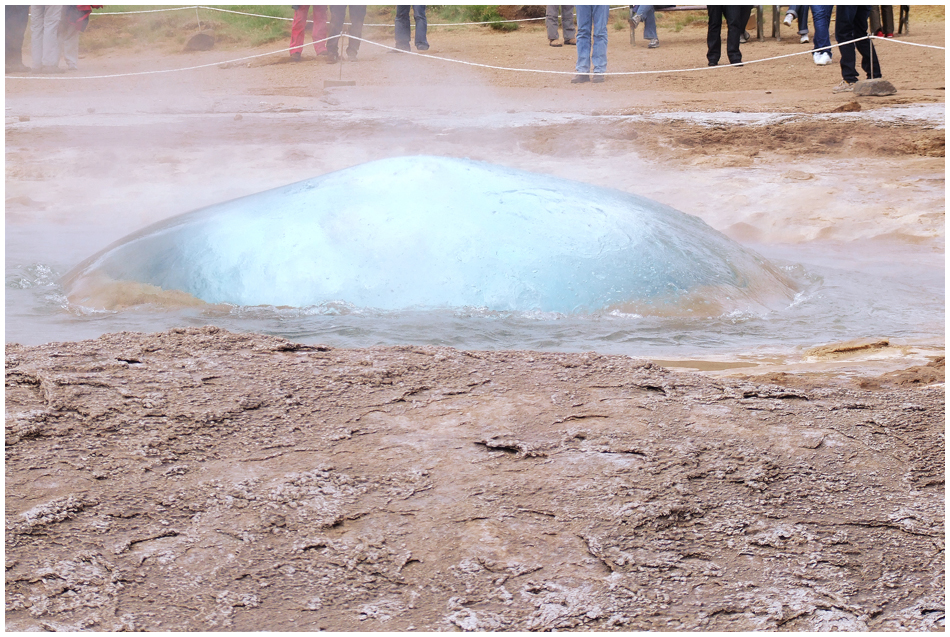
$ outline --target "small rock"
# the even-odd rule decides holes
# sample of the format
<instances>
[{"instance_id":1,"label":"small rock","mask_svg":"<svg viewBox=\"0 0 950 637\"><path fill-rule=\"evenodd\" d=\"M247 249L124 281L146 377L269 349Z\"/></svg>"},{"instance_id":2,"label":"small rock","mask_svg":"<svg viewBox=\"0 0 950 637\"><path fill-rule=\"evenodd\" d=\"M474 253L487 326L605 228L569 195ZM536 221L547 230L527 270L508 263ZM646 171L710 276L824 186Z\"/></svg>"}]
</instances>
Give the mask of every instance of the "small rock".
<instances>
[{"instance_id":1,"label":"small rock","mask_svg":"<svg viewBox=\"0 0 950 637\"><path fill-rule=\"evenodd\" d=\"M19 119L20 122L26 122L30 121L30 117L28 116L20 116Z\"/></svg>"},{"instance_id":2,"label":"small rock","mask_svg":"<svg viewBox=\"0 0 950 637\"><path fill-rule=\"evenodd\" d=\"M87 113L91 114L95 112L95 108L89 107L91 108L87 108Z\"/></svg>"},{"instance_id":3,"label":"small rock","mask_svg":"<svg viewBox=\"0 0 950 637\"><path fill-rule=\"evenodd\" d=\"M897 92L895 87L888 81L878 77L877 79L863 80L856 82L853 88L854 95L869 96L883 96L892 95Z\"/></svg>"},{"instance_id":4,"label":"small rock","mask_svg":"<svg viewBox=\"0 0 950 637\"><path fill-rule=\"evenodd\" d=\"M846 104L840 106L830 111L836 113L847 112L857 112L861 110L861 105L857 101L853 101Z\"/></svg>"},{"instance_id":5,"label":"small rock","mask_svg":"<svg viewBox=\"0 0 950 637\"><path fill-rule=\"evenodd\" d=\"M239 121L243 119L243 117L241 114L237 114L233 117L235 121Z\"/></svg>"},{"instance_id":6,"label":"small rock","mask_svg":"<svg viewBox=\"0 0 950 637\"><path fill-rule=\"evenodd\" d=\"M214 45L214 37L208 33L197 33L189 39L186 45L186 50L193 51L204 51L211 50Z\"/></svg>"}]
</instances>

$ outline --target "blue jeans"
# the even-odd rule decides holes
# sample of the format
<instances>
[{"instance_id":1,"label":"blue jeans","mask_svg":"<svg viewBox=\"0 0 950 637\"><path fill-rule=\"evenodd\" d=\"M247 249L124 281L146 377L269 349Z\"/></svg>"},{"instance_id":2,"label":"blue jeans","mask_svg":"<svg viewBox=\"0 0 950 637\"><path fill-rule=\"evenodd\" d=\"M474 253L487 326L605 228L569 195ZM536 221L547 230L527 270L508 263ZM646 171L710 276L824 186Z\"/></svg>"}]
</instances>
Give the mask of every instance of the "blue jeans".
<instances>
[{"instance_id":1,"label":"blue jeans","mask_svg":"<svg viewBox=\"0 0 950 637\"><path fill-rule=\"evenodd\" d=\"M592 61L594 73L606 73L607 57L607 26L609 11L609 5L577 5L577 53L576 72L580 74L590 73Z\"/></svg>"},{"instance_id":2,"label":"blue jeans","mask_svg":"<svg viewBox=\"0 0 950 637\"><path fill-rule=\"evenodd\" d=\"M815 32L814 39L814 50L816 51L825 47L830 47L831 44L829 31L833 5L810 5L812 12ZM828 48L823 51L832 56L832 49Z\"/></svg>"},{"instance_id":3,"label":"blue jeans","mask_svg":"<svg viewBox=\"0 0 950 637\"><path fill-rule=\"evenodd\" d=\"M657 39L655 12L653 6L654 5L640 5L635 13L643 18L644 27L643 38L650 40Z\"/></svg>"},{"instance_id":4,"label":"blue jeans","mask_svg":"<svg viewBox=\"0 0 950 637\"><path fill-rule=\"evenodd\" d=\"M395 19L395 35L396 47L403 50L410 50L410 37L411 33L409 17L410 5L397 5ZM416 28L415 43L418 50L428 50L429 46L426 38L427 30L426 5L411 5Z\"/></svg>"},{"instance_id":5,"label":"blue jeans","mask_svg":"<svg viewBox=\"0 0 950 637\"><path fill-rule=\"evenodd\" d=\"M809 5L790 5L787 13L792 13L793 16L797 17L799 29L798 32L799 35L808 35L808 19Z\"/></svg>"}]
</instances>

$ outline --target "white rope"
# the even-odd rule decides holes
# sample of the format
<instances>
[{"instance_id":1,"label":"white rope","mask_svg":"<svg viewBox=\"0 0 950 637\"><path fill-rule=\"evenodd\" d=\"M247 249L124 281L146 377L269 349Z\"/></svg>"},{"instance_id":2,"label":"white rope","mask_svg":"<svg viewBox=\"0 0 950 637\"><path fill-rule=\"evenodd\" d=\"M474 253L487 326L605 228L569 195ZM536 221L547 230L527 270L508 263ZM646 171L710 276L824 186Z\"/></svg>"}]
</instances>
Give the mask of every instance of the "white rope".
<instances>
[{"instance_id":1,"label":"white rope","mask_svg":"<svg viewBox=\"0 0 950 637\"><path fill-rule=\"evenodd\" d=\"M92 17L106 15L124 15L141 14L162 12L192 9L197 9L198 5L193 5L191 6L178 7L172 8L168 8L149 10L118 12L101 12L97 11L90 14Z\"/></svg>"},{"instance_id":2,"label":"white rope","mask_svg":"<svg viewBox=\"0 0 950 637\"><path fill-rule=\"evenodd\" d=\"M292 21L292 17L271 16L225 9L219 7L195 5L196 6L140 11L118 12L97 12L91 15L125 15L160 12L194 8L198 8L244 16ZM438 23L427 23L427 27L477 26L494 24L527 22L545 20L545 17L533 18L506 20L500 20L480 22ZM364 24L363 27L393 27L393 24ZM608 9L612 11L627 8L626 4Z\"/></svg>"},{"instance_id":3,"label":"white rope","mask_svg":"<svg viewBox=\"0 0 950 637\"><path fill-rule=\"evenodd\" d=\"M894 38L888 38L877 36L868 36L872 39L875 39L884 41L908 45L936 49L941 50L945 50L945 47L924 44L909 42L902 40L898 40Z\"/></svg>"},{"instance_id":4,"label":"white rope","mask_svg":"<svg viewBox=\"0 0 950 637\"><path fill-rule=\"evenodd\" d=\"M215 66L230 65L242 61L286 53L302 47L295 46L266 53L247 56L231 60L210 63L183 68L93 76L22 76L6 75L4 79L39 80L76 80L103 79L169 73L193 70ZM707 71L772 61L810 54L870 39L885 39L867 35L850 41L815 49L761 59L744 61L737 64L698 67L682 69L636 71L620 72L608 72L601 75L620 76L678 73L701 71ZM369 40L350 35L343 34L313 41L313 45L338 37L345 37L395 52L435 60L494 70L560 75L574 75L577 71L557 71L497 66L443 57L399 49ZM907 44L914 44L888 38L886 40ZM916 45L939 49L945 48L928 45Z\"/></svg>"}]
</instances>

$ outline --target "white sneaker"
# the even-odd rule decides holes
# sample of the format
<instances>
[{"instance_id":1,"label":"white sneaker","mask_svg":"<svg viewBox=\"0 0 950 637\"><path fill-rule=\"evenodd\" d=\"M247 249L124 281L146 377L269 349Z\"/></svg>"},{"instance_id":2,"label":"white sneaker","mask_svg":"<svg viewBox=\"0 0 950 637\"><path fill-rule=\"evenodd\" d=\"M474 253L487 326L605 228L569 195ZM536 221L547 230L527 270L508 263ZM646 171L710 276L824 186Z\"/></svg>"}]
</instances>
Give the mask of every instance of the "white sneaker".
<instances>
[{"instance_id":1,"label":"white sneaker","mask_svg":"<svg viewBox=\"0 0 950 637\"><path fill-rule=\"evenodd\" d=\"M791 26L793 21L794 17L792 13L787 13L782 23L786 26Z\"/></svg>"},{"instance_id":2,"label":"white sneaker","mask_svg":"<svg viewBox=\"0 0 950 637\"><path fill-rule=\"evenodd\" d=\"M809 43L809 38L807 34L803 35L802 35L800 39L800 43L805 44L805 43Z\"/></svg>"}]
</instances>

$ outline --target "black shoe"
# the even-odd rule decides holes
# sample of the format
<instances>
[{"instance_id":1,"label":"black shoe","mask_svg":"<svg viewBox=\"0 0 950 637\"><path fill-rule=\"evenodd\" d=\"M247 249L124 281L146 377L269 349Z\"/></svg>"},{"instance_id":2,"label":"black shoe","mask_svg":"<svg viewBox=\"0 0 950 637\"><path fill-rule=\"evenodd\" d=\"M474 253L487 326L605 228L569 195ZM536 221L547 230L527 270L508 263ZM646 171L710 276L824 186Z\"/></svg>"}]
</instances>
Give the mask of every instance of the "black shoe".
<instances>
[{"instance_id":1,"label":"black shoe","mask_svg":"<svg viewBox=\"0 0 950 637\"><path fill-rule=\"evenodd\" d=\"M334 64L339 63L340 59L339 55L328 51L326 62L328 64Z\"/></svg>"},{"instance_id":2,"label":"black shoe","mask_svg":"<svg viewBox=\"0 0 950 637\"><path fill-rule=\"evenodd\" d=\"M585 74L578 74L573 77L570 83L585 83L590 81L589 75Z\"/></svg>"},{"instance_id":3,"label":"black shoe","mask_svg":"<svg viewBox=\"0 0 950 637\"><path fill-rule=\"evenodd\" d=\"M709 67L718 66L718 62L709 61L708 64Z\"/></svg>"},{"instance_id":4,"label":"black shoe","mask_svg":"<svg viewBox=\"0 0 950 637\"><path fill-rule=\"evenodd\" d=\"M594 83L603 83L606 79L604 75L599 73L595 73L591 81Z\"/></svg>"},{"instance_id":5,"label":"black shoe","mask_svg":"<svg viewBox=\"0 0 950 637\"><path fill-rule=\"evenodd\" d=\"M292 54L289 56L291 61L294 62L300 62L302 58L301 59L301 54L297 53L299 54Z\"/></svg>"},{"instance_id":6,"label":"black shoe","mask_svg":"<svg viewBox=\"0 0 950 637\"><path fill-rule=\"evenodd\" d=\"M356 62L357 60L357 52L346 51L346 60L350 62Z\"/></svg>"},{"instance_id":7,"label":"black shoe","mask_svg":"<svg viewBox=\"0 0 950 637\"><path fill-rule=\"evenodd\" d=\"M427 44L416 44L416 47L417 51L425 51L429 50L429 45Z\"/></svg>"}]
</instances>

